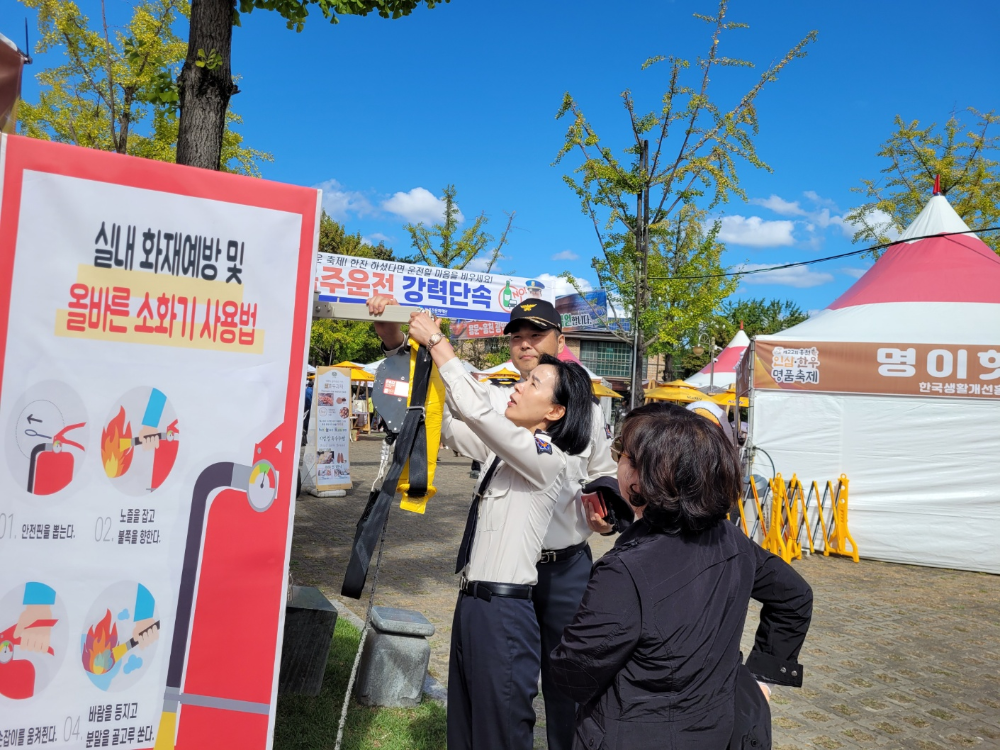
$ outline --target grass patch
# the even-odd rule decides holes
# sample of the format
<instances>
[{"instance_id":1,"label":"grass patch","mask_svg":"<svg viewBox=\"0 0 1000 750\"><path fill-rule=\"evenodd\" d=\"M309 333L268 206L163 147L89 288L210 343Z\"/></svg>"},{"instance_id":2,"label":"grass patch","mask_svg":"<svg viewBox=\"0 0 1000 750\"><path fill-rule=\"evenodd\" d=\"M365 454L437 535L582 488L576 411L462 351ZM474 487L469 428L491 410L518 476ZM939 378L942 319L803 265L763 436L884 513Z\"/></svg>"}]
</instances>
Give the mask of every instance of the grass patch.
<instances>
[{"instance_id":1,"label":"grass patch","mask_svg":"<svg viewBox=\"0 0 1000 750\"><path fill-rule=\"evenodd\" d=\"M360 639L360 632L343 618L338 617L321 693L318 697L283 696L278 699L274 737L274 750L325 750L334 748L342 703L350 672ZM446 711L439 703L427 701L412 709L371 708L362 706L352 700L348 713L342 750L441 750L446 747Z\"/></svg>"}]
</instances>

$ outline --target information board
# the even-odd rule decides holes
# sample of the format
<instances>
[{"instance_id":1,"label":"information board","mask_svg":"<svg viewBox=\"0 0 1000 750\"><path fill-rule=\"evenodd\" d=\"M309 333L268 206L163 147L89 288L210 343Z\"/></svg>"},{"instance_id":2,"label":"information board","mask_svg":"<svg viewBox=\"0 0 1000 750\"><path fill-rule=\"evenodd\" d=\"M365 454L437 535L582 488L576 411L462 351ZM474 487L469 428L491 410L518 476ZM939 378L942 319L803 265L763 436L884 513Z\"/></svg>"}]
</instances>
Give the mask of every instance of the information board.
<instances>
[{"instance_id":1,"label":"information board","mask_svg":"<svg viewBox=\"0 0 1000 750\"><path fill-rule=\"evenodd\" d=\"M346 368L320 367L317 372L314 389L316 406L316 439L315 443L316 457L316 489L321 492L343 489L351 489L350 464L351 394L351 383L350 370Z\"/></svg>"},{"instance_id":2,"label":"information board","mask_svg":"<svg viewBox=\"0 0 1000 750\"><path fill-rule=\"evenodd\" d=\"M284 611L318 220L319 191L5 135L0 143L0 483L0 746L167 748L269 748L271 743Z\"/></svg>"}]
</instances>

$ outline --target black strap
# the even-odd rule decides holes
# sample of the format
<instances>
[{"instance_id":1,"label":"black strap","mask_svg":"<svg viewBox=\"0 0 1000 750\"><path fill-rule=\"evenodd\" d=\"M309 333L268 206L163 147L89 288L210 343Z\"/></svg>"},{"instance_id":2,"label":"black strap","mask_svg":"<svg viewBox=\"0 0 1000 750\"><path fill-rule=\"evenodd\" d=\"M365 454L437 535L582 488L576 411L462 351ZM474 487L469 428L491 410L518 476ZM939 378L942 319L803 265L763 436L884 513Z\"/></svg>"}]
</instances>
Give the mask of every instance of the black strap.
<instances>
[{"instance_id":1,"label":"black strap","mask_svg":"<svg viewBox=\"0 0 1000 750\"><path fill-rule=\"evenodd\" d=\"M342 595L358 599L362 594L373 554L387 519L403 468L409 459L411 486L422 482L423 494L426 494L427 474L426 437L422 456L413 455L418 436L424 432L424 406L432 369L432 362L430 354L425 347L419 347L411 387L410 406L395 442L392 463L379 490L372 492L357 526L350 558L341 591Z\"/></svg>"},{"instance_id":2,"label":"black strap","mask_svg":"<svg viewBox=\"0 0 1000 750\"><path fill-rule=\"evenodd\" d=\"M501 460L497 455L488 469L473 499L470 509L457 558L455 573L460 573L468 564L471 553L471 547L477 523L479 506L482 496L488 488Z\"/></svg>"}]
</instances>

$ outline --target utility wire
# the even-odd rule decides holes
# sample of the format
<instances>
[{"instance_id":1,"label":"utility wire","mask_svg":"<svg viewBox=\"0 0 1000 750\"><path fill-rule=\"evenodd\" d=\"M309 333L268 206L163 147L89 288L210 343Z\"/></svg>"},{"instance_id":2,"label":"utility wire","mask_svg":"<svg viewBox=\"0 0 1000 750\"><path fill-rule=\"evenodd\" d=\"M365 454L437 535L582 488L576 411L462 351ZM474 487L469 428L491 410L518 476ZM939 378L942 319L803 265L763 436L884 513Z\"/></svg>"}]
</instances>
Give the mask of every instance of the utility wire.
<instances>
[{"instance_id":1,"label":"utility wire","mask_svg":"<svg viewBox=\"0 0 1000 750\"><path fill-rule=\"evenodd\" d=\"M949 237L955 235L961 235L1000 230L1000 225L992 227L958 232L951 232L908 238L904 240L898 240L836 255L804 261L747 270L705 275L689 276L654 276L646 277L650 280L705 280L709 279L750 275L775 271L795 267L811 265L854 256L887 248L894 245L913 242L919 240L937 237Z\"/></svg>"}]
</instances>

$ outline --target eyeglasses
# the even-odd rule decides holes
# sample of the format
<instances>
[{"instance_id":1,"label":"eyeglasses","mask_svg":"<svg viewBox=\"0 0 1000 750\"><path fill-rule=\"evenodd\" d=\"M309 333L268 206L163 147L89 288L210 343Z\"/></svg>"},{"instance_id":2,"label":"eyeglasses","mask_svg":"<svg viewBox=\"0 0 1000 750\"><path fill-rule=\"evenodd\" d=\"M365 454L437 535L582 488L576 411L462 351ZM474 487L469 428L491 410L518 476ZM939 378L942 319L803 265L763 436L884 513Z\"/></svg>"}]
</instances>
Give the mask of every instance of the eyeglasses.
<instances>
[{"instance_id":1,"label":"eyeglasses","mask_svg":"<svg viewBox=\"0 0 1000 750\"><path fill-rule=\"evenodd\" d=\"M611 445L610 450L612 460L617 463L623 457L629 457L623 448L623 438L620 436L615 438Z\"/></svg>"}]
</instances>

